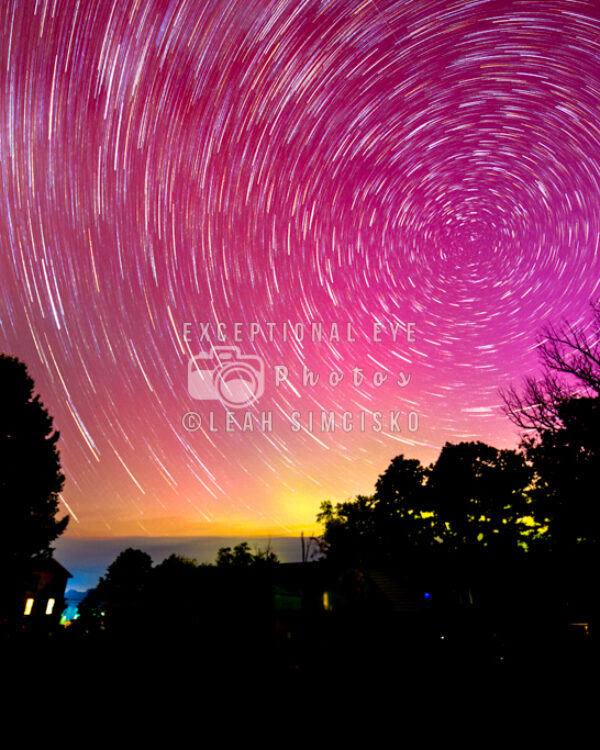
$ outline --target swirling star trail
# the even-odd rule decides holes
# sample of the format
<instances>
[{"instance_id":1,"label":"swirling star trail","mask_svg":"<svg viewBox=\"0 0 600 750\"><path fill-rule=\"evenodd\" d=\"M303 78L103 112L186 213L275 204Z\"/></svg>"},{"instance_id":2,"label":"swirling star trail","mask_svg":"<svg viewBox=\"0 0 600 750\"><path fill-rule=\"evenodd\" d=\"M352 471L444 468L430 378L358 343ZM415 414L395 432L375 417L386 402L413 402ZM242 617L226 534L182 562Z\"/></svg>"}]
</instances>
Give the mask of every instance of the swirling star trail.
<instances>
[{"instance_id":1,"label":"swirling star trail","mask_svg":"<svg viewBox=\"0 0 600 750\"><path fill-rule=\"evenodd\" d=\"M24 360L57 427L65 484L63 499L72 516L69 533L83 536L139 534L293 533L312 527L320 502L371 492L377 476L399 452L430 462L446 440L480 439L502 447L517 445L515 432L500 411L498 389L537 371L536 338L544 324L584 321L600 285L600 13L597 3L584 1L290 0L169 1L6 0L0 11L0 350ZM265 362L265 394L245 410L236 410L228 431L223 403L193 399L187 391L188 359L204 350L201 324L226 323L230 345L237 322L239 354ZM295 324L324 323L322 340L297 340ZM188 411L198 414L201 428L189 432L181 420ZM320 413L335 413L336 431L321 430ZM303 367L321 376L314 387L302 382ZM276 366L286 367L287 381L274 382ZM264 413L271 413L272 429L259 429ZM352 414L352 430L341 427L343 412ZM362 368L364 383L353 383L353 368ZM336 386L328 381L331 371L344 376ZM239 430L248 414L255 431ZM373 323L381 323L381 341L374 340ZM373 382L375 372L389 375L380 386Z\"/></svg>"}]
</instances>

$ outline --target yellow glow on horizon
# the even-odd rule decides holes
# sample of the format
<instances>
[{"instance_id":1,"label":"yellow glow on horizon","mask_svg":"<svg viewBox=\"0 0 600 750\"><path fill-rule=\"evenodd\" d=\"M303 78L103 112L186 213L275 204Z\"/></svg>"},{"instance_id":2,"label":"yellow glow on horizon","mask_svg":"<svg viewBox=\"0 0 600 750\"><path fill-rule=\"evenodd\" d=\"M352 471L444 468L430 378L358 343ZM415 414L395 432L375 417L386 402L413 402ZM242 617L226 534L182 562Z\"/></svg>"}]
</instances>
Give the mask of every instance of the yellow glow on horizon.
<instances>
[{"instance_id":1,"label":"yellow glow on horizon","mask_svg":"<svg viewBox=\"0 0 600 750\"><path fill-rule=\"evenodd\" d=\"M294 538L299 537L303 533L305 537L320 536L324 530L318 523L308 524L296 524L291 526L261 525L253 523L210 523L202 524L182 521L175 525L167 523L163 526L158 524L146 524L146 533L141 534L139 526L131 524L125 524L111 528L111 533L107 534L105 528L92 528L91 533L79 534L66 532L63 538L94 540L98 540L141 537L153 538L157 537L172 538L219 537L243 538L247 539L271 537Z\"/></svg>"}]
</instances>

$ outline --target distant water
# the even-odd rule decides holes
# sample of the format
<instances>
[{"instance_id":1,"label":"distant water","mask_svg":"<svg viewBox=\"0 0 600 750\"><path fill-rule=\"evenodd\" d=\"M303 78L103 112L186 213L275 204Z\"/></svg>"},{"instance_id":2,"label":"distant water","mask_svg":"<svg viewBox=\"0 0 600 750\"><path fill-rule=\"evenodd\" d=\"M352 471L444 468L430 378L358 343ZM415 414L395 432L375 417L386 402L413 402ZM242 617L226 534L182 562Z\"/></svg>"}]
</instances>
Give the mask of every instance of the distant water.
<instances>
[{"instance_id":1,"label":"distant water","mask_svg":"<svg viewBox=\"0 0 600 750\"><path fill-rule=\"evenodd\" d=\"M222 547L233 547L243 541L247 541L253 550L264 549L269 545L282 562L301 562L301 541L299 537L250 538L246 537L175 537L171 538L155 537L127 537L125 538L91 539L63 538L54 542L55 551L54 556L73 576L66 585L68 590L85 591L96 586L100 576L104 575L108 566L115 560L119 553L129 547L142 550L149 554L156 565L173 553L196 559L198 563L215 561L218 549Z\"/></svg>"}]
</instances>

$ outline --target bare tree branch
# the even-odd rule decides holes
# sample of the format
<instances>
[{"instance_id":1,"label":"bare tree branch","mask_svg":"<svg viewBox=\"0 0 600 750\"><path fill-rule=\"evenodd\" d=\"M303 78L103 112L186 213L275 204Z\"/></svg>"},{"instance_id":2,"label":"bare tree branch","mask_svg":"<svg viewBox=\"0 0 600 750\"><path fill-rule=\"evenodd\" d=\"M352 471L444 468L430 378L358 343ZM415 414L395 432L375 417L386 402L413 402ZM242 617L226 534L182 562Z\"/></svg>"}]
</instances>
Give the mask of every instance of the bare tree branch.
<instances>
[{"instance_id":1,"label":"bare tree branch","mask_svg":"<svg viewBox=\"0 0 600 750\"><path fill-rule=\"evenodd\" d=\"M521 392L512 386L500 392L504 405L503 411L514 424L525 431L535 431L540 433L546 430L555 430L562 427L561 406L573 398L600 396L600 303L592 304L593 316L592 334L565 323L560 329L550 326L544 329L539 346L540 357L545 371L541 379L526 378Z\"/></svg>"}]
</instances>

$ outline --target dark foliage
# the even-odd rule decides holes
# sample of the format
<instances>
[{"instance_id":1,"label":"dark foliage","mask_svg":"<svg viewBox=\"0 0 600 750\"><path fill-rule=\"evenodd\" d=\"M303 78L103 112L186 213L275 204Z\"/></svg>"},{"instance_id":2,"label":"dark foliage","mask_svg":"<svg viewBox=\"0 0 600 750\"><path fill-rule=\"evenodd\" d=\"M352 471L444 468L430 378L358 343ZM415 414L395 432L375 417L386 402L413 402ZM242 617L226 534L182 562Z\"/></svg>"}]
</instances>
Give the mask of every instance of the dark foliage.
<instances>
[{"instance_id":1,"label":"dark foliage","mask_svg":"<svg viewBox=\"0 0 600 750\"><path fill-rule=\"evenodd\" d=\"M24 363L13 357L0 354L0 496L2 500L4 532L0 553L0 558L5 566L16 568L26 565L33 557L51 555L51 543L64 532L68 522L68 515L58 521L58 494L63 487L64 477L60 469L59 456L56 446L60 434L52 429L53 421L37 395L33 396L34 384Z\"/></svg>"},{"instance_id":2,"label":"dark foliage","mask_svg":"<svg viewBox=\"0 0 600 750\"><path fill-rule=\"evenodd\" d=\"M548 530L540 540L548 549L567 557L578 547L585 547L589 555L598 545L599 515L598 489L600 477L600 305L592 305L593 317L588 328L565 325L561 328L549 328L544 331L539 350L545 372L540 379L526 379L521 391L513 388L503 393L506 415L523 430L521 446L535 473L535 488L532 495L538 515Z\"/></svg>"},{"instance_id":3,"label":"dark foliage","mask_svg":"<svg viewBox=\"0 0 600 750\"><path fill-rule=\"evenodd\" d=\"M76 622L76 631L95 633L105 630L120 636L127 633L163 633L178 630L222 629L229 626L227 613L231 614L244 602L243 610L249 611L264 603L264 584L269 578L269 573L278 563L277 556L269 549L253 553L245 541L233 548L219 548L215 565L205 564L199 565L195 560L173 554L154 567L148 553L130 548L124 550L108 568L95 589L91 590L79 606L79 618Z\"/></svg>"},{"instance_id":4,"label":"dark foliage","mask_svg":"<svg viewBox=\"0 0 600 750\"><path fill-rule=\"evenodd\" d=\"M354 500L332 506L330 502L323 503L318 518L325 526L324 536L329 548L329 557L374 564L387 563L403 564L429 561L433 564L449 558L517 553L532 533L523 520L533 514L533 506L528 490L533 475L523 456L515 451L503 450L479 443L445 444L435 465L425 468L416 460L397 456L377 481L375 495L359 496Z\"/></svg>"}]
</instances>

